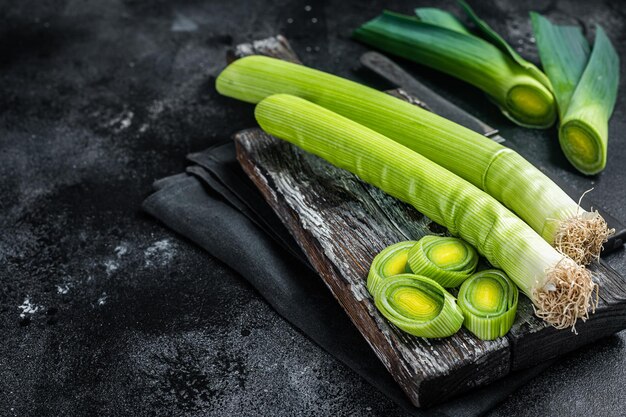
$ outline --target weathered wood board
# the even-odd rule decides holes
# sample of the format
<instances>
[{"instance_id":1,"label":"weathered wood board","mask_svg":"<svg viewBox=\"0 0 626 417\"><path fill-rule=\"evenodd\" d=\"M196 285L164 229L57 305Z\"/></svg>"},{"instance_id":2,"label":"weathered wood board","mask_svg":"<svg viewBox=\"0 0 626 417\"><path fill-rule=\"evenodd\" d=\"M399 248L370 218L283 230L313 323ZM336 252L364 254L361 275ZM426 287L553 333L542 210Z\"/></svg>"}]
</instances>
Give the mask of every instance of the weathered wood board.
<instances>
[{"instance_id":1,"label":"weathered wood board","mask_svg":"<svg viewBox=\"0 0 626 417\"><path fill-rule=\"evenodd\" d=\"M423 339L406 334L389 323L377 310L366 288L366 278L370 263L378 252L388 245L404 240L416 240L428 233L440 233L444 230L411 207L360 181L357 177L291 145L267 135L257 128L240 132L234 136L241 165L294 236L311 262L372 348L416 406L431 405L472 388L492 382L514 370L523 368L570 351L582 345L626 327L626 285L622 277L603 264L593 266L594 276L600 286L600 302L597 310L590 320L577 326L578 336L568 330L557 331L534 316L531 303L526 297L521 297L516 322L508 336L492 341L481 341L464 329L451 337L443 339Z\"/></svg>"},{"instance_id":2,"label":"weathered wood board","mask_svg":"<svg viewBox=\"0 0 626 417\"><path fill-rule=\"evenodd\" d=\"M603 263L592 266L594 277L600 286L600 302L596 312L588 322L577 325L578 335L568 331L557 331L535 317L529 299L521 297L516 322L507 336L494 341L481 341L464 329L452 337L444 339L424 339L408 335L387 322L377 310L366 288L366 275L373 257L386 246L402 240L417 239L426 234L444 234L445 229L435 224L411 207L362 182L358 178L288 144L266 135L257 128L240 132L234 136L241 165L293 235L314 267L383 363L416 406L432 405L475 387L490 383L514 370L525 368L567 352L626 327L626 283L622 277ZM228 60L256 53L272 56L298 63L299 59L284 37L280 36L238 46ZM390 93L427 109L427 105L399 90Z\"/></svg>"}]
</instances>

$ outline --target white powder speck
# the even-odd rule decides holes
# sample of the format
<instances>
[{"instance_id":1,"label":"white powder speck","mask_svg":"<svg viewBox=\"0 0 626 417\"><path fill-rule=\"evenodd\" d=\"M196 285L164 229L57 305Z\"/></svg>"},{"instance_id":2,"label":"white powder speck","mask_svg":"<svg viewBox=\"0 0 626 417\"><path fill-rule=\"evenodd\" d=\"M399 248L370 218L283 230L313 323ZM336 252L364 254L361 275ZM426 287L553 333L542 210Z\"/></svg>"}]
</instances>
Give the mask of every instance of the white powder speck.
<instances>
[{"instance_id":1,"label":"white powder speck","mask_svg":"<svg viewBox=\"0 0 626 417\"><path fill-rule=\"evenodd\" d=\"M288 18L287 21L288 24L292 24L294 21L294 19L292 18Z\"/></svg>"},{"instance_id":2,"label":"white powder speck","mask_svg":"<svg viewBox=\"0 0 626 417\"><path fill-rule=\"evenodd\" d=\"M65 294L69 293L70 288L70 284L68 283L64 283L56 286L58 295L59 294Z\"/></svg>"},{"instance_id":3,"label":"white powder speck","mask_svg":"<svg viewBox=\"0 0 626 417\"><path fill-rule=\"evenodd\" d=\"M119 265L113 260L108 260L103 262L106 269L107 274L109 275L116 271L119 267Z\"/></svg>"},{"instance_id":4,"label":"white powder speck","mask_svg":"<svg viewBox=\"0 0 626 417\"><path fill-rule=\"evenodd\" d=\"M151 266L156 265L163 266L168 264L173 258L176 252L176 250L174 246L169 239L163 239L155 242L144 251L145 261L145 266Z\"/></svg>"},{"instance_id":5,"label":"white powder speck","mask_svg":"<svg viewBox=\"0 0 626 417\"><path fill-rule=\"evenodd\" d=\"M101 306L105 304L106 304L106 300L108 299L108 295L105 293L104 293L98 298L97 303L100 307Z\"/></svg>"},{"instance_id":6,"label":"white powder speck","mask_svg":"<svg viewBox=\"0 0 626 417\"><path fill-rule=\"evenodd\" d=\"M40 310L41 306L31 303L29 297L26 297L23 302L18 308L22 310L20 314L20 318L25 318L27 314L33 314Z\"/></svg>"},{"instance_id":7,"label":"white powder speck","mask_svg":"<svg viewBox=\"0 0 626 417\"><path fill-rule=\"evenodd\" d=\"M119 244L114 250L115 253L118 258L120 258L128 252L128 248L126 245L122 244Z\"/></svg>"},{"instance_id":8,"label":"white powder speck","mask_svg":"<svg viewBox=\"0 0 626 417\"><path fill-rule=\"evenodd\" d=\"M304 10L308 12L310 12L312 10L312 6L308 5L305 5Z\"/></svg>"},{"instance_id":9,"label":"white powder speck","mask_svg":"<svg viewBox=\"0 0 626 417\"><path fill-rule=\"evenodd\" d=\"M317 23L318 21L318 19L314 17L314 18L311 19L312 24L313 23Z\"/></svg>"}]
</instances>

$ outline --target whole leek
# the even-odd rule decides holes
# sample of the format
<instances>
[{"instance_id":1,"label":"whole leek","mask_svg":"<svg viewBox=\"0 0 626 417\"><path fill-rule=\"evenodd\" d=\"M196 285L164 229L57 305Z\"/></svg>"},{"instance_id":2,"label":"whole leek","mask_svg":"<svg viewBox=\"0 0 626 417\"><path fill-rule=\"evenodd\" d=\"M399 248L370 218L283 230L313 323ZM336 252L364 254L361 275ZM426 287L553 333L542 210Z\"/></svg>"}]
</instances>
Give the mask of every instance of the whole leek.
<instances>
[{"instance_id":1,"label":"whole leek","mask_svg":"<svg viewBox=\"0 0 626 417\"><path fill-rule=\"evenodd\" d=\"M556 118L556 107L548 80L538 69L533 70L521 65L507 53L482 38L446 27L424 22L418 18L385 11L379 16L356 29L353 34L354 38L371 46L433 68L472 84L482 90L499 106L503 113L513 121L523 126L538 128L546 128L552 125Z\"/></svg>"},{"instance_id":2,"label":"whole leek","mask_svg":"<svg viewBox=\"0 0 626 417\"><path fill-rule=\"evenodd\" d=\"M352 172L363 180L408 203L437 223L448 228L451 233L459 236L472 245L496 267L502 269L534 303L536 315L558 328L573 327L577 320L587 318L595 285L588 271L554 249L525 223L490 196L474 186L421 155L358 123L303 99L285 94L269 96L256 106L255 115L260 125L267 133L290 142L305 150L321 157L336 166ZM392 280L385 280L379 291L383 291Z\"/></svg>"},{"instance_id":3,"label":"whole leek","mask_svg":"<svg viewBox=\"0 0 626 417\"><path fill-rule=\"evenodd\" d=\"M428 338L439 338L451 336L459 330L463 323L464 317L453 296L437 283L426 277L410 274L403 274L390 277L381 283L374 295L375 304L380 312L392 323L402 330L413 335Z\"/></svg>"},{"instance_id":4,"label":"whole leek","mask_svg":"<svg viewBox=\"0 0 626 417\"><path fill-rule=\"evenodd\" d=\"M389 246L380 252L374 259L371 264L367 279L367 287L369 292L374 295L379 285L388 277L405 273L410 273L412 272L407 262L409 250L418 242L414 241L404 241Z\"/></svg>"},{"instance_id":5,"label":"whole leek","mask_svg":"<svg viewBox=\"0 0 626 417\"><path fill-rule=\"evenodd\" d=\"M515 284L501 271L492 269L482 271L473 275L462 284L458 294L458 304L465 316L464 326L482 340L492 340L506 335L514 323L518 301L518 290Z\"/></svg>"},{"instance_id":6,"label":"whole leek","mask_svg":"<svg viewBox=\"0 0 626 417\"><path fill-rule=\"evenodd\" d=\"M461 239L451 237L429 236L425 236L418 241L408 252L408 263L413 273L426 276L432 279L444 287L449 288L457 287L471 275L474 273L478 263L478 255L473 247L469 245Z\"/></svg>"},{"instance_id":7,"label":"whole leek","mask_svg":"<svg viewBox=\"0 0 626 417\"><path fill-rule=\"evenodd\" d=\"M554 85L560 116L559 141L566 158L581 172L589 175L598 173L604 169L606 165L608 134L608 122L614 107L617 94L619 74L619 58L610 41L601 27L597 27L593 49L590 55L587 42L579 28L575 27L554 25L541 15L532 12L531 17L541 59L546 72Z\"/></svg>"},{"instance_id":8,"label":"whole leek","mask_svg":"<svg viewBox=\"0 0 626 417\"><path fill-rule=\"evenodd\" d=\"M578 262L586 262L598 256L609 232L605 222L599 214L585 211L553 182L517 153L481 135L425 110L384 93L348 80L306 67L267 57L251 56L234 61L217 77L216 88L222 94L255 104L271 94L284 93L304 98L362 124L415 151L489 193L517 214L548 242L554 245Z\"/></svg>"}]
</instances>

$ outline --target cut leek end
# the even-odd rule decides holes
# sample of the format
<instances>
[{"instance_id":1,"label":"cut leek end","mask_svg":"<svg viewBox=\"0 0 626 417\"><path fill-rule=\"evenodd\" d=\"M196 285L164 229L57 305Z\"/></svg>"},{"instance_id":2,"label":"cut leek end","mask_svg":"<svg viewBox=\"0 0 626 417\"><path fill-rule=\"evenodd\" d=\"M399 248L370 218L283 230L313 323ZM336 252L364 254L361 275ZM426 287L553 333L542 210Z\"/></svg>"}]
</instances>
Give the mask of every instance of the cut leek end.
<instances>
[{"instance_id":1,"label":"cut leek end","mask_svg":"<svg viewBox=\"0 0 626 417\"><path fill-rule=\"evenodd\" d=\"M367 287L369 292L374 296L378 287L386 277L412 272L407 262L409 251L418 241L404 241L389 246L380 252L374 259L371 264L367 279Z\"/></svg>"},{"instance_id":2,"label":"cut leek end","mask_svg":"<svg viewBox=\"0 0 626 417\"><path fill-rule=\"evenodd\" d=\"M478 255L473 247L461 239L451 237L429 236L425 236L414 246L408 251L408 262L413 273L423 275L432 279L444 287L448 288L457 287L471 275L475 271L478 261Z\"/></svg>"},{"instance_id":3,"label":"cut leek end","mask_svg":"<svg viewBox=\"0 0 626 417\"><path fill-rule=\"evenodd\" d=\"M581 265L586 265L594 261L599 260L603 245L614 232L615 234L615 229L609 229L606 221L597 211L589 212L584 211L580 214L576 214L560 222L559 227L554 237L553 246L559 251Z\"/></svg>"},{"instance_id":4,"label":"cut leek end","mask_svg":"<svg viewBox=\"0 0 626 417\"><path fill-rule=\"evenodd\" d=\"M515 319L518 304L519 292L516 286L505 273L499 270L492 269L479 272L473 275L463 283L459 291L458 304L464 315L464 326L481 340L492 340L505 335L511 328Z\"/></svg>"},{"instance_id":5,"label":"cut leek end","mask_svg":"<svg viewBox=\"0 0 626 417\"><path fill-rule=\"evenodd\" d=\"M558 329L571 328L575 332L575 324L580 318L584 323L589 317L589 309L594 313L598 300L598 285L593 282L590 272L583 266L578 265L571 259L565 257L547 272L547 278L542 286L533 290L532 298L536 315Z\"/></svg>"},{"instance_id":6,"label":"cut leek end","mask_svg":"<svg viewBox=\"0 0 626 417\"><path fill-rule=\"evenodd\" d=\"M592 175L600 172L606 167L606 155L607 151L605 143L596 131L585 123L579 120L570 120L561 126L559 130L559 141L562 149L565 155L572 165L581 172L587 175Z\"/></svg>"},{"instance_id":7,"label":"cut leek end","mask_svg":"<svg viewBox=\"0 0 626 417\"><path fill-rule=\"evenodd\" d=\"M454 297L441 286L429 278L423 276L411 274L401 274L386 278L378 287L374 296L376 305L383 316L400 329L412 335L428 338L441 338L450 336L456 333L462 325L464 318L461 310L456 303Z\"/></svg>"},{"instance_id":8,"label":"cut leek end","mask_svg":"<svg viewBox=\"0 0 626 417\"><path fill-rule=\"evenodd\" d=\"M506 109L503 110L504 114L516 123L522 126L532 128L547 128L553 125L557 117L556 105L554 97L550 91L544 86L537 82L530 84L517 84L507 91L506 102Z\"/></svg>"}]
</instances>

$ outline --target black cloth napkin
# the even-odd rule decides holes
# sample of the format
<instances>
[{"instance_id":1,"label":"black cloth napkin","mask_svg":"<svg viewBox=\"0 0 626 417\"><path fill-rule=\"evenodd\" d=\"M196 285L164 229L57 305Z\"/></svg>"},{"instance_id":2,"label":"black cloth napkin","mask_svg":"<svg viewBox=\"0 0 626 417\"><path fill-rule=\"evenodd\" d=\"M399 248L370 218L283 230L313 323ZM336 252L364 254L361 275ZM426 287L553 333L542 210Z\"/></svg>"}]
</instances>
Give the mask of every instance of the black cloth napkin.
<instances>
[{"instance_id":1,"label":"black cloth napkin","mask_svg":"<svg viewBox=\"0 0 626 417\"><path fill-rule=\"evenodd\" d=\"M143 208L170 228L193 241L242 275L267 301L283 317L315 342L390 398L416 416L452 416L471 417L484 414L507 396L549 366L549 361L534 368L512 374L494 384L481 388L429 409L419 409L413 406L357 330L323 282L310 265L297 244L236 161L234 144L229 142L188 156L193 165L186 172L157 180L154 184L154 192L143 202Z\"/></svg>"}]
</instances>

